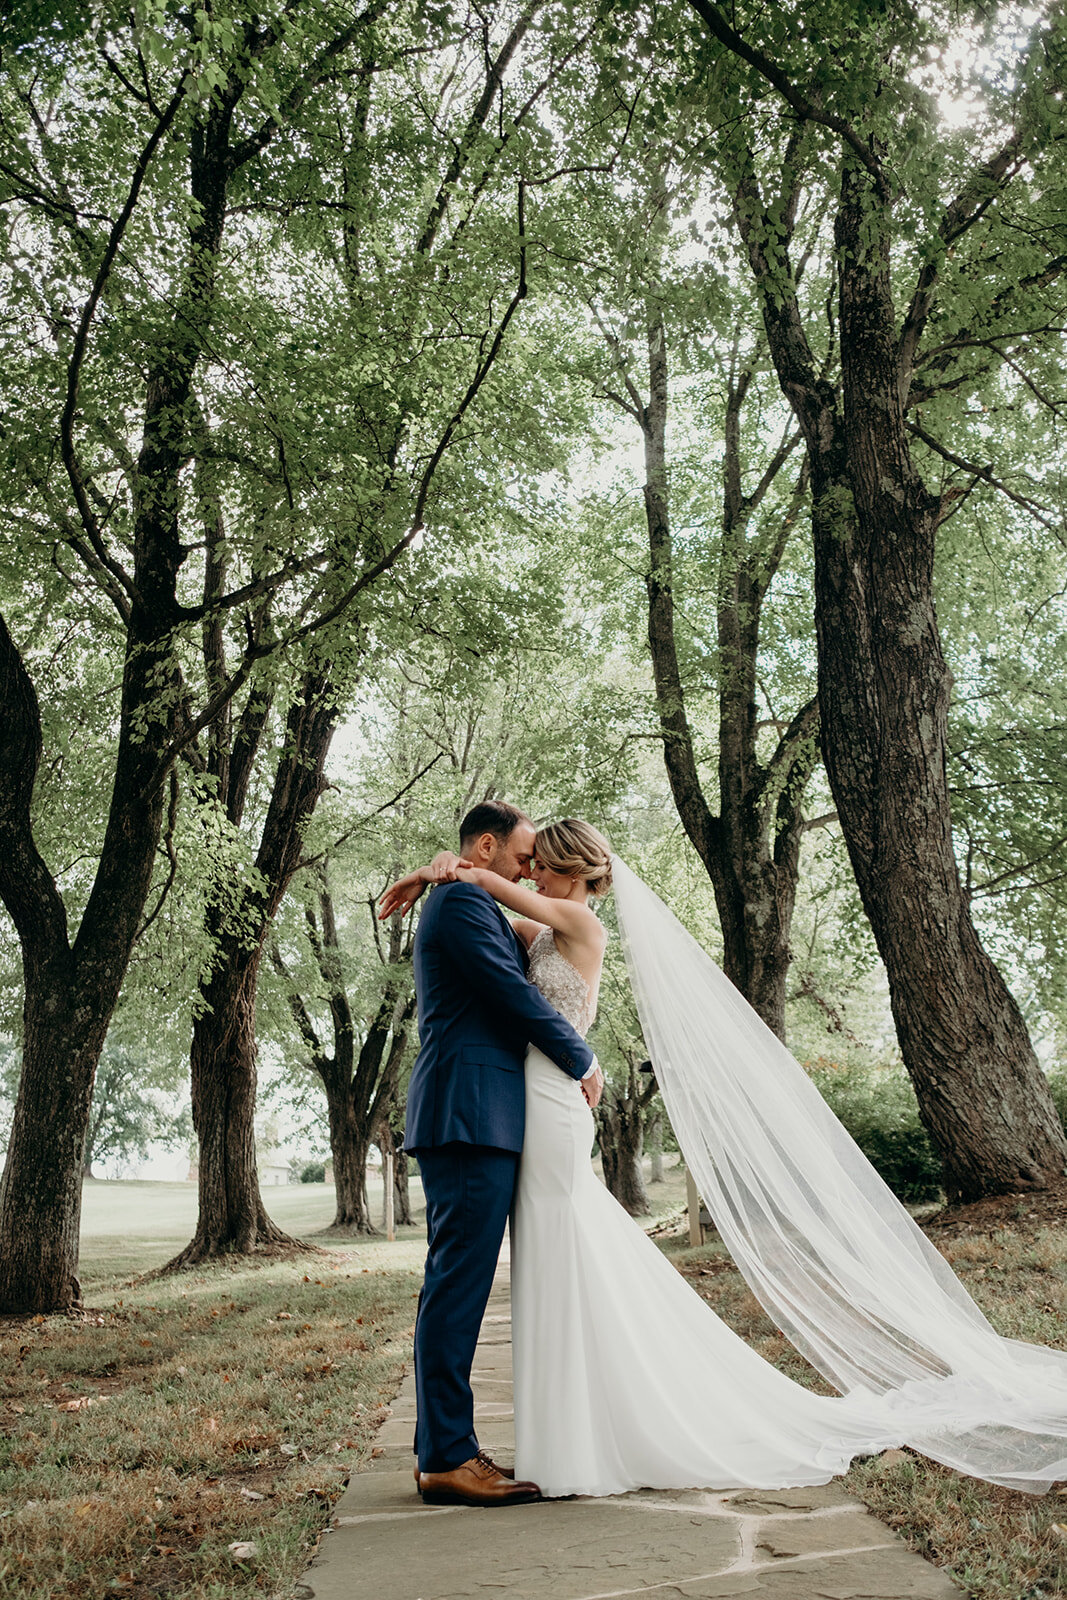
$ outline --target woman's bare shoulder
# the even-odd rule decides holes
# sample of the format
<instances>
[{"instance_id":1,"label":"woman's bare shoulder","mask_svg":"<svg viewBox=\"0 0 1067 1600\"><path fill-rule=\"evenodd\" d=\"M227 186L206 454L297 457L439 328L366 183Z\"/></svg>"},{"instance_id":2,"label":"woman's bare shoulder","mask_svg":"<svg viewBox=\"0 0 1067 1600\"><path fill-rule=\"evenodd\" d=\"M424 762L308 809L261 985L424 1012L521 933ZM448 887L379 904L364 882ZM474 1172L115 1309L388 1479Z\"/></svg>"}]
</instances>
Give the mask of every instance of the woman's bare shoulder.
<instances>
[{"instance_id":1,"label":"woman's bare shoulder","mask_svg":"<svg viewBox=\"0 0 1067 1600\"><path fill-rule=\"evenodd\" d=\"M547 925L528 918L520 918L512 921L512 927L528 950L537 936Z\"/></svg>"}]
</instances>

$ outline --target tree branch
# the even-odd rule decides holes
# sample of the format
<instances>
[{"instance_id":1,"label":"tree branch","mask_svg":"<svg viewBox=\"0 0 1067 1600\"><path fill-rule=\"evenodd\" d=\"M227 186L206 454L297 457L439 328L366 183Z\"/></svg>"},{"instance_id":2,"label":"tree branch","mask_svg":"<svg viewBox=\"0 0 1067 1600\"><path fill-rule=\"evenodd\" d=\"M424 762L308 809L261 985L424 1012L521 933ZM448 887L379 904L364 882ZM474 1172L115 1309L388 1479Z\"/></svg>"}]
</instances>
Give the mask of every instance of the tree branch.
<instances>
[{"instance_id":1,"label":"tree branch","mask_svg":"<svg viewBox=\"0 0 1067 1600\"><path fill-rule=\"evenodd\" d=\"M90 504L84 473L75 447L73 433L81 375L94 316L153 157L187 93L185 74L156 124L137 161L126 200L110 231L110 235L76 331L67 373L66 399L60 421L61 453L87 537L98 559L129 596L133 597L134 587L129 574L109 554L104 544L99 524Z\"/></svg>"},{"instance_id":2,"label":"tree branch","mask_svg":"<svg viewBox=\"0 0 1067 1600\"><path fill-rule=\"evenodd\" d=\"M452 193L489 115L494 100L503 83L503 77L514 53L524 37L544 0L534 0L516 21L495 60L487 62L486 77L482 92L471 114L465 131L446 170L416 246L416 255L427 256L433 246Z\"/></svg>"},{"instance_id":3,"label":"tree branch","mask_svg":"<svg viewBox=\"0 0 1067 1600\"><path fill-rule=\"evenodd\" d=\"M1001 885L1028 872L1060 851L1067 842L1067 833L1057 839L1046 849L1030 860L1022 864L1005 870L995 877L975 886L971 892L976 896L989 895ZM1046 882L1055 880L1043 880Z\"/></svg>"},{"instance_id":4,"label":"tree branch","mask_svg":"<svg viewBox=\"0 0 1067 1600\"><path fill-rule=\"evenodd\" d=\"M161 911L175 880L178 868L178 860L174 845L175 832L179 801L179 784L176 770L172 768L169 776L170 786L168 812L163 841L169 864L168 874L154 908L142 923L136 936L137 940L141 939L158 916Z\"/></svg>"},{"instance_id":5,"label":"tree branch","mask_svg":"<svg viewBox=\"0 0 1067 1600\"><path fill-rule=\"evenodd\" d=\"M995 477L990 467L984 467L969 461L942 444L932 436L918 422L908 422L906 426L910 432L946 461L989 485L1025 510L1060 539L1064 536L1048 509L1011 489L1006 483Z\"/></svg>"},{"instance_id":6,"label":"tree branch","mask_svg":"<svg viewBox=\"0 0 1067 1600\"><path fill-rule=\"evenodd\" d=\"M271 937L267 947L272 967L285 984L287 1003L299 1033L311 1056L313 1069L323 1077L327 1061L321 1042L308 1012L285 962L276 938Z\"/></svg>"},{"instance_id":7,"label":"tree branch","mask_svg":"<svg viewBox=\"0 0 1067 1600\"><path fill-rule=\"evenodd\" d=\"M387 8L387 0L373 0L363 12L347 27L324 47L306 72L299 78L283 101L278 116L268 116L256 133L232 147L229 156L229 171L233 172L263 150L284 124L301 109L309 94L323 82L330 66L349 49L361 32L380 17ZM271 28L256 36L253 54L260 54L277 40L277 33Z\"/></svg>"},{"instance_id":8,"label":"tree branch","mask_svg":"<svg viewBox=\"0 0 1067 1600\"><path fill-rule=\"evenodd\" d=\"M720 11L707 0L689 0L711 34L733 54L748 63L780 93L794 112L803 120L823 125L846 142L871 176L880 197L886 204L892 200L892 191L880 162L870 147L846 120L820 108L806 97L777 65L759 50L750 45L728 23Z\"/></svg>"}]
</instances>

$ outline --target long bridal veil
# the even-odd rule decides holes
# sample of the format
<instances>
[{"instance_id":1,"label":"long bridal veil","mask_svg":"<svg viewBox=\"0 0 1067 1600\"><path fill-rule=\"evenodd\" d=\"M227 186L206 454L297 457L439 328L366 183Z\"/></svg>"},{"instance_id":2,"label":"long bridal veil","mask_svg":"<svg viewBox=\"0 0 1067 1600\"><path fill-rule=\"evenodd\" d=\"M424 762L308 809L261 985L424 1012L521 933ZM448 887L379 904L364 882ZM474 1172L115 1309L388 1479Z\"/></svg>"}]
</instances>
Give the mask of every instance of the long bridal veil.
<instances>
[{"instance_id":1,"label":"long bridal veil","mask_svg":"<svg viewBox=\"0 0 1067 1600\"><path fill-rule=\"evenodd\" d=\"M945 1465L1008 1487L1040 1493L1067 1476L1067 1354L1001 1337L833 1115L799 1064L652 890L616 856L613 865L617 913L638 1012L671 1124L719 1232L757 1298L802 1354L872 1421L872 1441L884 1435L884 1418L892 1415L898 1437Z\"/></svg>"}]
</instances>

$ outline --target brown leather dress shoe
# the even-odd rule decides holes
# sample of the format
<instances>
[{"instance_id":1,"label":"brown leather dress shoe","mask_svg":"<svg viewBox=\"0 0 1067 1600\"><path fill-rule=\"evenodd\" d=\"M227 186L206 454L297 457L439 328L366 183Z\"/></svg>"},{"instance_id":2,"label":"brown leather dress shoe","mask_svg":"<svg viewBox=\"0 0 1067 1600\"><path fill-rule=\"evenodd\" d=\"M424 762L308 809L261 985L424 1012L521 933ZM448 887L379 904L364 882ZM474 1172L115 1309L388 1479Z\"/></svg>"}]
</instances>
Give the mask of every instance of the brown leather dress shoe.
<instances>
[{"instance_id":1,"label":"brown leather dress shoe","mask_svg":"<svg viewBox=\"0 0 1067 1600\"><path fill-rule=\"evenodd\" d=\"M483 1463L491 1467L503 1477L514 1482L515 1476L514 1467L499 1466L484 1450L479 1450L477 1456ZM420 1470L416 1462L413 1469L413 1474L417 1489L420 1485Z\"/></svg>"},{"instance_id":2,"label":"brown leather dress shoe","mask_svg":"<svg viewBox=\"0 0 1067 1600\"><path fill-rule=\"evenodd\" d=\"M475 1506L503 1506L533 1502L542 1499L539 1487L531 1482L517 1482L499 1470L483 1451L474 1457L448 1472L430 1473L416 1471L416 1481L423 1500L429 1504L467 1504Z\"/></svg>"}]
</instances>

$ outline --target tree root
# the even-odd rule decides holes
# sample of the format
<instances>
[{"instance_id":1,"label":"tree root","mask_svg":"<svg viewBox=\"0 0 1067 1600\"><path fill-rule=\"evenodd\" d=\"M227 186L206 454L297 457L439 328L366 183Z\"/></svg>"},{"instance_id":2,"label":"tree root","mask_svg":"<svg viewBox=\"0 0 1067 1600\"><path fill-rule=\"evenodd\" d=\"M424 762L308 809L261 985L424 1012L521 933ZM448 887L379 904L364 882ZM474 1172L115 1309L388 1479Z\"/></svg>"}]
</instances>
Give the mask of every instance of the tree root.
<instances>
[{"instance_id":1,"label":"tree root","mask_svg":"<svg viewBox=\"0 0 1067 1600\"><path fill-rule=\"evenodd\" d=\"M368 1222L364 1223L354 1222L334 1222L316 1232L314 1238L327 1238L331 1237L346 1238L379 1238L384 1237L383 1232Z\"/></svg>"},{"instance_id":2,"label":"tree root","mask_svg":"<svg viewBox=\"0 0 1067 1600\"><path fill-rule=\"evenodd\" d=\"M234 1239L216 1240L207 1239L198 1232L186 1247L169 1261L146 1276L151 1278L167 1276L195 1266L222 1261L261 1261L296 1256L302 1254L314 1255L323 1253L319 1247L308 1241L291 1237L279 1229L273 1228L269 1235L258 1234L250 1245L245 1245Z\"/></svg>"}]
</instances>

